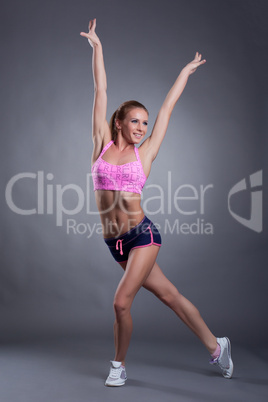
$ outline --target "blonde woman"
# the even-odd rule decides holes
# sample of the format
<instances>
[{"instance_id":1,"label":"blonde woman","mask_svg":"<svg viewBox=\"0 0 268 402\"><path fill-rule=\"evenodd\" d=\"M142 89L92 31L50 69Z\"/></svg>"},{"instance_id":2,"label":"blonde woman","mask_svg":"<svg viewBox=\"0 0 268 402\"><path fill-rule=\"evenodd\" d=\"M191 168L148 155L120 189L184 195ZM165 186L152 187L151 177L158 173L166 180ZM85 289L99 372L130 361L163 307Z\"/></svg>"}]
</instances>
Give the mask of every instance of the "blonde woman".
<instances>
[{"instance_id":1,"label":"blonde woman","mask_svg":"<svg viewBox=\"0 0 268 402\"><path fill-rule=\"evenodd\" d=\"M93 141L92 170L96 202L100 213L104 240L114 258L123 268L124 273L115 293L114 300L115 321L114 326L115 353L114 360L110 361L110 373L104 385L109 386L120 386L125 384L126 378L125 360L130 341L132 330L131 306L135 296L142 286L154 294L174 312L197 336L212 356L211 363L219 366L225 378L231 378L233 370L230 342L228 338L216 338L209 329L195 306L181 294L165 276L156 261L161 244L161 236L154 224L145 216L141 206L141 192L166 133L172 111L183 91L190 75L206 62L197 52L195 58L183 68L166 97L159 111L151 134L144 140L147 133L148 111L142 104L136 101L126 101L114 112L109 125L106 119L107 101L107 84L103 56L102 45L96 33L96 19L89 21L89 33L81 32L80 35L87 38L94 51L92 61L94 84L94 100L92 120L92 137Z\"/></svg>"}]
</instances>

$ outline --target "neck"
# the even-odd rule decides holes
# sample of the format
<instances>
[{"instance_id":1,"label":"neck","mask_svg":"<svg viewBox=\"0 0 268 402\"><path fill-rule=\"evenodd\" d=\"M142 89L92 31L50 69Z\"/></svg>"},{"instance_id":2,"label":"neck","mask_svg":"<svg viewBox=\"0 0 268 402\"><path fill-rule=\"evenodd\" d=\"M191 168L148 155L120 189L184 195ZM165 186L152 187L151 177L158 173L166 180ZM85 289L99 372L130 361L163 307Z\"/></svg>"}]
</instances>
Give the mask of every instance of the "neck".
<instances>
[{"instance_id":1,"label":"neck","mask_svg":"<svg viewBox=\"0 0 268 402\"><path fill-rule=\"evenodd\" d=\"M127 149L132 148L134 147L134 143L127 142L125 138L122 136L121 132L118 132L116 139L114 140L114 144L118 149L119 151L123 151Z\"/></svg>"}]
</instances>

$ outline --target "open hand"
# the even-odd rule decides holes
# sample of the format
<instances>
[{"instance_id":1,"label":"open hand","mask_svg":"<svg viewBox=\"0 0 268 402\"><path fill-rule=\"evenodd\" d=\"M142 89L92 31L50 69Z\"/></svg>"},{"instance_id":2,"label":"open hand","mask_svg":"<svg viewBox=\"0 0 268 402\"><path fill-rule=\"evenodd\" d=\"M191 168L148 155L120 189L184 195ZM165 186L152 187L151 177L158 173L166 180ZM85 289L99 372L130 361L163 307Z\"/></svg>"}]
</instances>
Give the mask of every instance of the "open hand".
<instances>
[{"instance_id":1,"label":"open hand","mask_svg":"<svg viewBox=\"0 0 268 402\"><path fill-rule=\"evenodd\" d=\"M193 60L189 63L186 65L185 69L188 73L189 75L195 72L198 67L206 62L206 61L204 58L202 61L202 55L200 53L196 52L194 60Z\"/></svg>"},{"instance_id":2,"label":"open hand","mask_svg":"<svg viewBox=\"0 0 268 402\"><path fill-rule=\"evenodd\" d=\"M89 31L88 33L82 32L81 31L80 35L87 38L89 43L93 47L96 45L100 44L100 41L96 33L95 34L96 22L96 18L92 20L90 20L89 25Z\"/></svg>"}]
</instances>

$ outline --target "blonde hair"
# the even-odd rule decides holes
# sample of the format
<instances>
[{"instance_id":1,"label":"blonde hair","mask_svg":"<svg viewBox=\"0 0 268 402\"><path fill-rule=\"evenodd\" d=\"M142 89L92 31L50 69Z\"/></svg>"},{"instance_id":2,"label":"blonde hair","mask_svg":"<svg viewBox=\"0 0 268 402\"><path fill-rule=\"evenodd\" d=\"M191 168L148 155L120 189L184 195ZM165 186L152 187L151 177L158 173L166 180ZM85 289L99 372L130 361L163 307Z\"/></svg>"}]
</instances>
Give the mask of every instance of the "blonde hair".
<instances>
[{"instance_id":1,"label":"blonde hair","mask_svg":"<svg viewBox=\"0 0 268 402\"><path fill-rule=\"evenodd\" d=\"M134 100L130 100L125 102L120 105L118 109L114 112L110 120L109 126L112 134L112 140L115 141L117 136L117 129L115 124L115 120L118 119L123 121L129 111L135 108L140 108L146 111L149 116L149 113L145 106L139 102Z\"/></svg>"}]
</instances>

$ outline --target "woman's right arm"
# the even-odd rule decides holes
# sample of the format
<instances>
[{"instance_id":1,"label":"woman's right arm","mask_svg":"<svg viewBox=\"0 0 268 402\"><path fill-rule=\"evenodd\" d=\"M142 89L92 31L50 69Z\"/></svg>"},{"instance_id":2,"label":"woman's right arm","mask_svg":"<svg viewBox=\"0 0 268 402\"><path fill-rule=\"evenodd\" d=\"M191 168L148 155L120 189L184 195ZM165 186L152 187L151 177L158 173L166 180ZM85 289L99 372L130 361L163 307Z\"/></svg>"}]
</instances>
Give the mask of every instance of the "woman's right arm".
<instances>
[{"instance_id":1,"label":"woman's right arm","mask_svg":"<svg viewBox=\"0 0 268 402\"><path fill-rule=\"evenodd\" d=\"M103 143L111 139L110 130L106 119L107 105L107 84L106 75L103 57L102 45L98 37L95 32L96 24L96 19L90 21L89 26L89 32L87 33L81 32L80 35L86 37L93 49L92 64L93 75L94 83L94 99L92 117L92 137L95 148L96 155L100 152L103 146Z\"/></svg>"}]
</instances>

